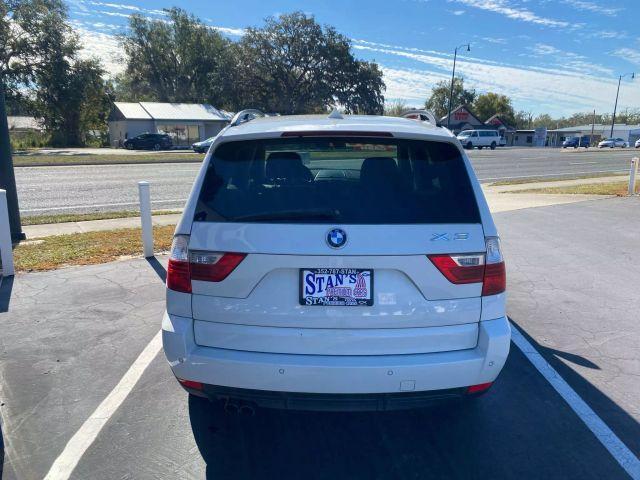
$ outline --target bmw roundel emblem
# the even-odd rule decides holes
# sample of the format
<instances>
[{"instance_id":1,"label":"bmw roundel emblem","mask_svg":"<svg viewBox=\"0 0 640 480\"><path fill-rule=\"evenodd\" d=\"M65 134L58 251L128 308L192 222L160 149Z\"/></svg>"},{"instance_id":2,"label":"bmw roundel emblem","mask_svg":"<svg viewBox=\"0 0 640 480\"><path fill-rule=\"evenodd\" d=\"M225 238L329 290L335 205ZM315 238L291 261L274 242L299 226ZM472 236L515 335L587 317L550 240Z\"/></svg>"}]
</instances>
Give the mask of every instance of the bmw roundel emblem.
<instances>
[{"instance_id":1,"label":"bmw roundel emblem","mask_svg":"<svg viewBox=\"0 0 640 480\"><path fill-rule=\"evenodd\" d=\"M343 247L346 243L347 239L347 234L343 230L338 228L334 228L327 233L326 240L329 246L333 248L339 248Z\"/></svg>"}]
</instances>

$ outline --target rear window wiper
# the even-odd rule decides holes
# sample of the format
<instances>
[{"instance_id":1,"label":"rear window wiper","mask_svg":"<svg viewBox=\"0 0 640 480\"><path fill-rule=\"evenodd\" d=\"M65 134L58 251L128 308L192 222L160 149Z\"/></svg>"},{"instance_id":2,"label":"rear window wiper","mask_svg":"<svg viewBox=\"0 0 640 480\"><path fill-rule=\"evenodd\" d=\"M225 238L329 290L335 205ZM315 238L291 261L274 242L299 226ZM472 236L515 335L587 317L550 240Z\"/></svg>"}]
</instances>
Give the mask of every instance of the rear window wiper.
<instances>
[{"instance_id":1,"label":"rear window wiper","mask_svg":"<svg viewBox=\"0 0 640 480\"><path fill-rule=\"evenodd\" d=\"M254 221L264 221L287 220L306 220L304 219L315 220L323 219L330 220L335 220L340 217L340 213L336 210L288 210L290 211L268 212L238 216L226 219L231 222Z\"/></svg>"}]
</instances>

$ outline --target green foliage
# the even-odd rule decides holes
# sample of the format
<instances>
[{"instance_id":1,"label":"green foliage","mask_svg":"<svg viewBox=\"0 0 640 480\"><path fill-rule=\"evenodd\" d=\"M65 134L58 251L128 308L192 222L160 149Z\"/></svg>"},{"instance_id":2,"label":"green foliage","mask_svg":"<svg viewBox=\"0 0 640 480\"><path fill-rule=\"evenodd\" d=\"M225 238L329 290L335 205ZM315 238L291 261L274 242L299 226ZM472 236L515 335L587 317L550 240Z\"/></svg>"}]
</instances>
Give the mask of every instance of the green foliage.
<instances>
[{"instance_id":1,"label":"green foliage","mask_svg":"<svg viewBox=\"0 0 640 480\"><path fill-rule=\"evenodd\" d=\"M0 36L6 40L0 50L0 80L7 88L8 105L11 112L42 117L47 132L45 138L50 138L53 143L59 145L83 145L91 130L104 130L106 117L109 109L109 101L106 84L102 77L104 73L97 59L88 60L79 58L81 47L75 33L69 24L65 6L60 0L0 0Z\"/></svg>"},{"instance_id":2,"label":"green foliage","mask_svg":"<svg viewBox=\"0 0 640 480\"><path fill-rule=\"evenodd\" d=\"M253 107L269 112L290 113L308 113L325 111L337 103L349 113L381 113L384 99L382 73L376 64L356 60L350 52L350 41L331 27L319 25L314 18L299 12L267 19L262 28L249 28L239 42L231 42L193 16L178 8L168 10L169 21L149 20L137 15L131 16L128 31L121 39L128 58L126 72L117 79L116 93L118 100L210 103L223 108L234 110Z\"/></svg>"},{"instance_id":3,"label":"green foliage","mask_svg":"<svg viewBox=\"0 0 640 480\"><path fill-rule=\"evenodd\" d=\"M429 98L425 103L425 108L433 112L437 119L441 119L447 115L449 106L449 101L451 82L444 80L436 83ZM452 110L461 105L466 105L471 106L476 97L476 93L474 89L468 90L464 88L464 79L458 76L453 83Z\"/></svg>"},{"instance_id":4,"label":"green foliage","mask_svg":"<svg viewBox=\"0 0 640 480\"><path fill-rule=\"evenodd\" d=\"M484 122L497 113L508 125L512 126L516 124L515 112L512 106L511 99L505 95L488 92L477 96L473 103L473 110L480 120Z\"/></svg>"},{"instance_id":5,"label":"green foliage","mask_svg":"<svg viewBox=\"0 0 640 480\"><path fill-rule=\"evenodd\" d=\"M350 51L350 41L332 27L319 25L314 18L298 12L273 18L267 18L263 28L249 28L238 44L236 54L235 84L236 88L235 106L239 108L254 106L269 112L278 112L288 114L322 112L339 103L349 113L381 113L383 108L383 92L385 88L381 72L376 64L355 60Z\"/></svg>"},{"instance_id":6,"label":"green foliage","mask_svg":"<svg viewBox=\"0 0 640 480\"><path fill-rule=\"evenodd\" d=\"M23 150L34 148L41 148L50 145L51 140L49 135L43 132L33 131L28 131L24 132L10 132L10 142L12 151Z\"/></svg>"},{"instance_id":7,"label":"green foliage","mask_svg":"<svg viewBox=\"0 0 640 480\"><path fill-rule=\"evenodd\" d=\"M398 117L402 115L402 113L410 109L406 102L400 100L385 104L384 111L384 115L389 116L394 116Z\"/></svg>"},{"instance_id":8,"label":"green foliage","mask_svg":"<svg viewBox=\"0 0 640 480\"><path fill-rule=\"evenodd\" d=\"M139 15L132 15L129 19L129 30L121 39L127 58L127 67L125 73L118 79L117 94L119 99L134 100L152 100L164 102L180 102L209 103L223 107L227 101L226 90L229 85L232 62L230 51L231 42L193 16L178 8L166 10L168 20L152 20Z\"/></svg>"}]
</instances>

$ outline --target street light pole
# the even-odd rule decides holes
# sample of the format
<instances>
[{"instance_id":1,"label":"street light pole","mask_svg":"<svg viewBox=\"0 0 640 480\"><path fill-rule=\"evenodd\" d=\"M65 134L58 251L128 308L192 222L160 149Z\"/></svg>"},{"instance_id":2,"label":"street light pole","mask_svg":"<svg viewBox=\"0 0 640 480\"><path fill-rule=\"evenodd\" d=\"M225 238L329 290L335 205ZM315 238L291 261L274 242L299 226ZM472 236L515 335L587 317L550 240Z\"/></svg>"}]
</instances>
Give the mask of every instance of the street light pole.
<instances>
[{"instance_id":1,"label":"street light pole","mask_svg":"<svg viewBox=\"0 0 640 480\"><path fill-rule=\"evenodd\" d=\"M448 106L447 127L450 131L450 119L452 108L452 100L454 84L457 55L458 49L466 46L468 51L470 51L470 43L464 44L455 48L451 82L450 88L450 92Z\"/></svg>"},{"instance_id":2,"label":"street light pole","mask_svg":"<svg viewBox=\"0 0 640 480\"><path fill-rule=\"evenodd\" d=\"M616 116L618 99L620 88L622 78L628 75L630 75L632 80L633 79L635 78L635 73L628 73L619 76L619 80L617 90L616 99L615 101L613 114L611 127L610 138L613 138L614 127L615 123L615 118Z\"/></svg>"},{"instance_id":3,"label":"street light pole","mask_svg":"<svg viewBox=\"0 0 640 480\"><path fill-rule=\"evenodd\" d=\"M21 225L13 164L12 160L8 124L5 103L5 87L1 74L0 76L0 189L6 190L10 229L12 240L17 241L25 238Z\"/></svg>"}]
</instances>

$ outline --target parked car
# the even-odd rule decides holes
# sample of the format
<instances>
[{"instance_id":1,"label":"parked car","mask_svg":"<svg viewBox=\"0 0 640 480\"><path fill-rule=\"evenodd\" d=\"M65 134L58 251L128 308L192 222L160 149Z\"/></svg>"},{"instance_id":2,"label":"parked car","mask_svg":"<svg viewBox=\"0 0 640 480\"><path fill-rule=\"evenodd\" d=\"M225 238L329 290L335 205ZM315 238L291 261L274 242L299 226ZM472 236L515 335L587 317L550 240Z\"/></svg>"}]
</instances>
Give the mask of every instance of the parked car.
<instances>
[{"instance_id":1,"label":"parked car","mask_svg":"<svg viewBox=\"0 0 640 480\"><path fill-rule=\"evenodd\" d=\"M206 153L206 152L214 141L215 137L211 137L203 141L192 143L192 149L197 153Z\"/></svg>"},{"instance_id":2,"label":"parked car","mask_svg":"<svg viewBox=\"0 0 640 480\"><path fill-rule=\"evenodd\" d=\"M635 144L635 148L640 148L640 139L636 140Z\"/></svg>"},{"instance_id":3,"label":"parked car","mask_svg":"<svg viewBox=\"0 0 640 480\"><path fill-rule=\"evenodd\" d=\"M588 148L590 145L590 136L581 136L583 137L574 136L575 137L570 137L566 139L562 144L562 148L573 148L577 149L579 147L583 147Z\"/></svg>"},{"instance_id":4,"label":"parked car","mask_svg":"<svg viewBox=\"0 0 640 480\"><path fill-rule=\"evenodd\" d=\"M161 325L165 356L179 383L192 395L223 401L227 412L251 412L257 406L277 408L371 410L417 407L436 399L474 396L486 391L501 371L509 352L510 326L505 313L505 265L496 227L466 153L448 130L430 123L391 117L343 116L334 111L331 116L258 118L232 122L213 142L175 232L167 270L166 312Z\"/></svg>"},{"instance_id":5,"label":"parked car","mask_svg":"<svg viewBox=\"0 0 640 480\"><path fill-rule=\"evenodd\" d=\"M625 148L629 146L628 142L627 142L621 138L609 138L599 142L598 147L601 148L606 148L604 147L613 148L618 147Z\"/></svg>"},{"instance_id":6,"label":"parked car","mask_svg":"<svg viewBox=\"0 0 640 480\"><path fill-rule=\"evenodd\" d=\"M156 133L144 133L132 138L125 140L124 147L130 150L139 149L147 149L160 150L172 148L172 141L170 136L166 134Z\"/></svg>"},{"instance_id":7,"label":"parked car","mask_svg":"<svg viewBox=\"0 0 640 480\"><path fill-rule=\"evenodd\" d=\"M457 137L464 148L469 149L476 147L481 150L482 148L487 147L494 149L499 145L499 133L495 130L467 130L460 132Z\"/></svg>"}]
</instances>

